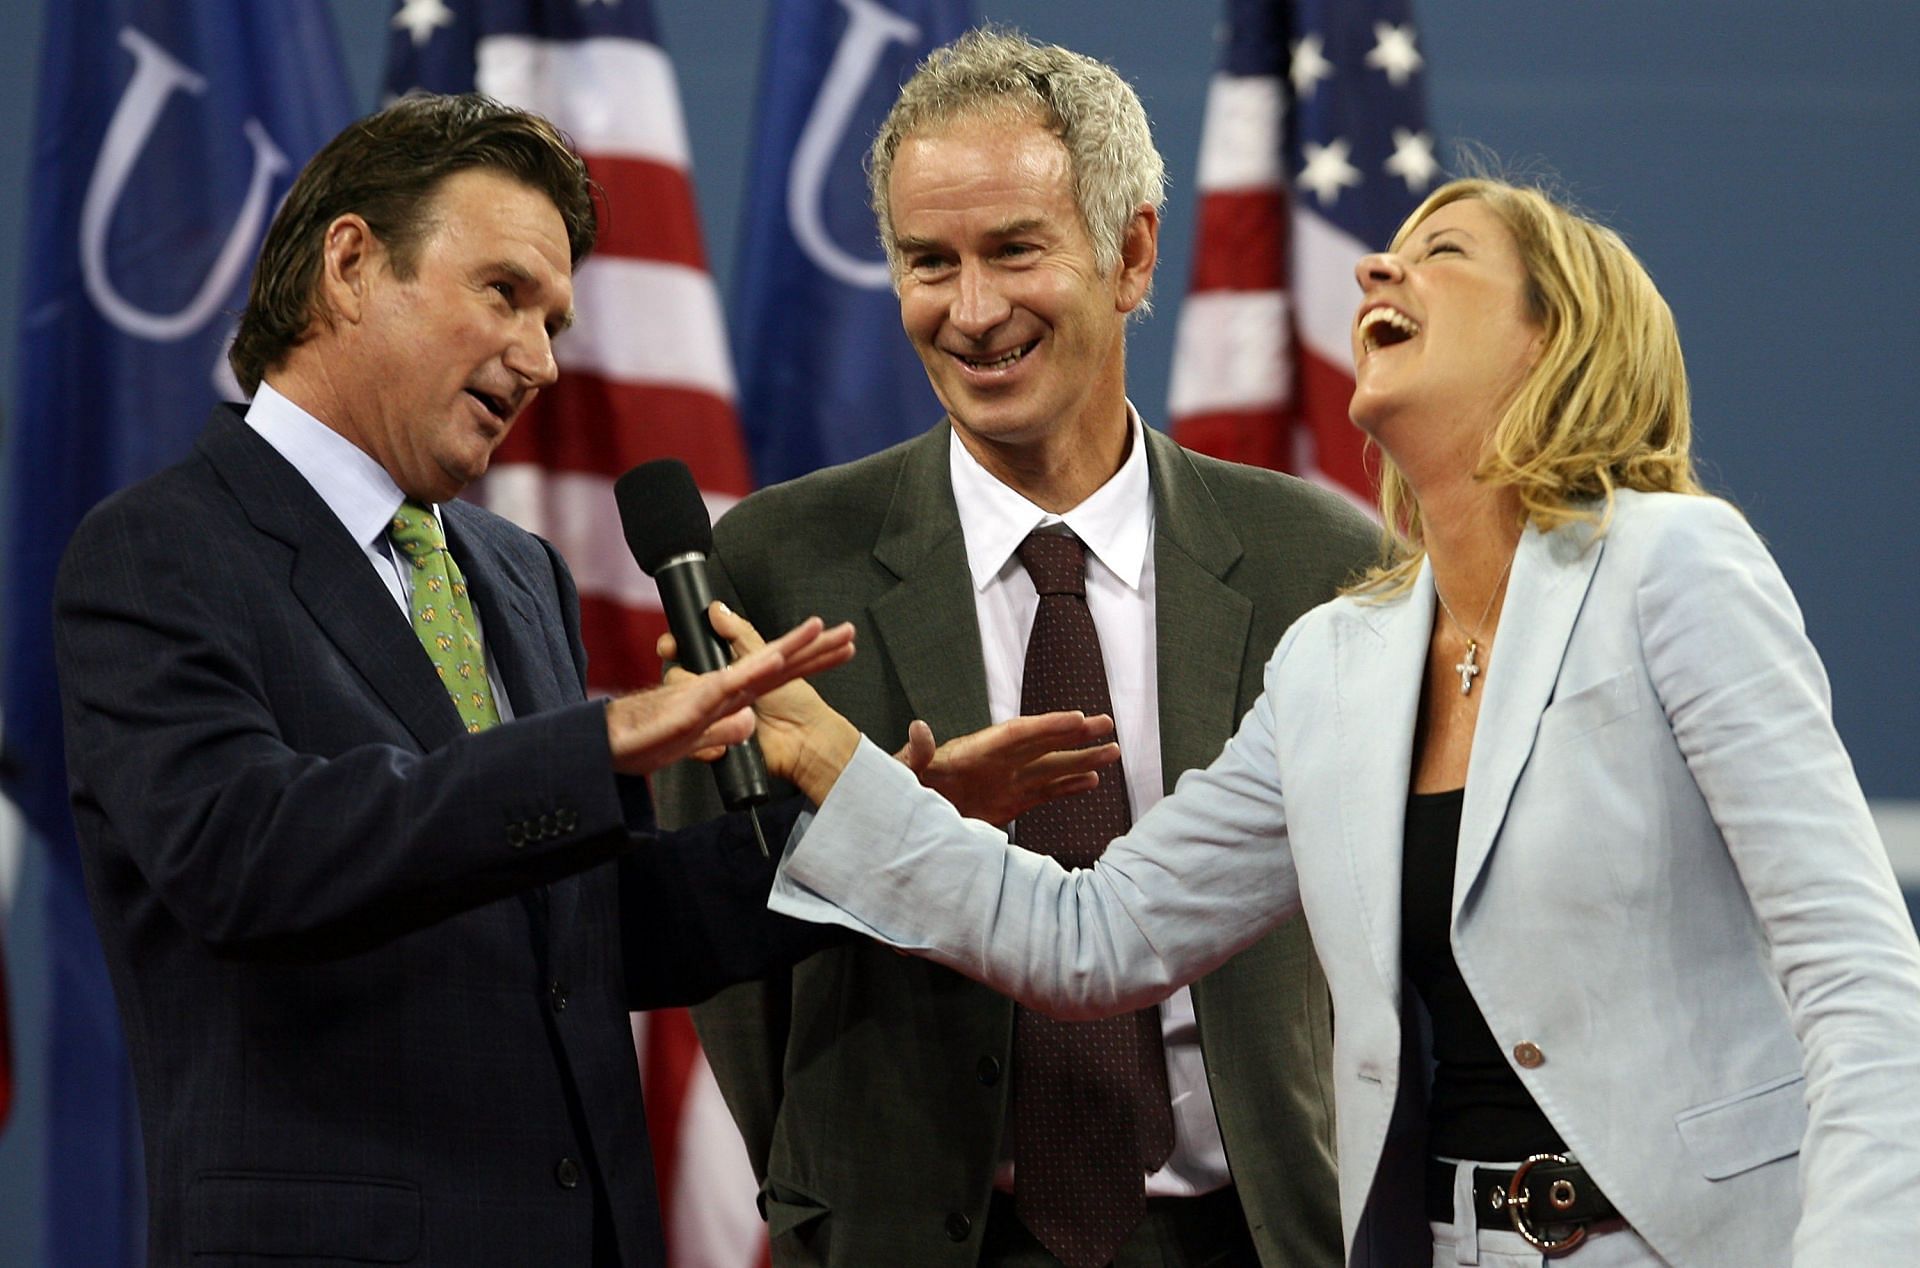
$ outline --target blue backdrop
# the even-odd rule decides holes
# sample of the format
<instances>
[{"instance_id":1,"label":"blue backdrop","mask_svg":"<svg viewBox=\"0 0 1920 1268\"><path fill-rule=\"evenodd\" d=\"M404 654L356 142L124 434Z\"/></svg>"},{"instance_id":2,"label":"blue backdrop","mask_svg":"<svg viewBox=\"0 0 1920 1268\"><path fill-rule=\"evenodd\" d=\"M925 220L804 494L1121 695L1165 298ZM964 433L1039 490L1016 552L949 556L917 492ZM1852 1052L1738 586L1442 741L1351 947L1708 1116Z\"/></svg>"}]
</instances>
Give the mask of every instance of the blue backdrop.
<instances>
[{"instance_id":1,"label":"blue backdrop","mask_svg":"<svg viewBox=\"0 0 1920 1268\"><path fill-rule=\"evenodd\" d=\"M1769 540L1800 599L1833 678L1837 716L1868 792L1883 807L1920 804L1920 547L1907 523L1920 457L1912 411L1920 393L1920 311L1904 293L1920 275L1920 76L1920 8L1906 0L1717 0L1544 4L1536 0L1415 0L1433 127L1445 141L1478 140L1511 164L1548 166L1585 205L1628 235L1676 310L1693 377L1699 448L1711 486L1735 498ZM1215 0L975 0L978 12L1114 62L1140 88L1173 177L1155 316L1133 335L1130 378L1134 398L1151 418L1164 413L1173 324L1190 262L1193 171L1218 7ZM653 0L681 80L709 254L724 295L733 296L766 0ZM6 940L21 1099L0 1142L0 1264L38 1263L37 1161L46 1116L36 1097L46 998L39 967L35 862L29 858ZM16 409L17 322L29 193L26 180L42 17L39 0L0 2L0 426ZM359 106L376 101L391 0L332 0Z\"/></svg>"}]
</instances>

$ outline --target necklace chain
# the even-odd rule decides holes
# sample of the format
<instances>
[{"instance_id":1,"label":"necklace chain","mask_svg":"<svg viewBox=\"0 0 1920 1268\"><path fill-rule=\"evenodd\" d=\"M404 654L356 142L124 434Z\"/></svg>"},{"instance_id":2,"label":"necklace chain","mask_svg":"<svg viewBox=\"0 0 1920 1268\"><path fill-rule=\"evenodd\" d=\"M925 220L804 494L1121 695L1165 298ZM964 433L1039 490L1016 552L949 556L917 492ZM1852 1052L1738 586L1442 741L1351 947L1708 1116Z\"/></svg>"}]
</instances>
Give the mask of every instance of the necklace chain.
<instances>
[{"instance_id":1,"label":"necklace chain","mask_svg":"<svg viewBox=\"0 0 1920 1268\"><path fill-rule=\"evenodd\" d=\"M1484 670L1477 662L1480 639L1479 630L1484 627L1512 567L1514 555L1510 555L1491 592L1475 628L1471 629L1456 615L1435 581L1435 595L1447 617L1467 640L1467 645L1461 662L1453 667L1461 676L1461 695L1470 695L1475 680Z\"/></svg>"}]
</instances>

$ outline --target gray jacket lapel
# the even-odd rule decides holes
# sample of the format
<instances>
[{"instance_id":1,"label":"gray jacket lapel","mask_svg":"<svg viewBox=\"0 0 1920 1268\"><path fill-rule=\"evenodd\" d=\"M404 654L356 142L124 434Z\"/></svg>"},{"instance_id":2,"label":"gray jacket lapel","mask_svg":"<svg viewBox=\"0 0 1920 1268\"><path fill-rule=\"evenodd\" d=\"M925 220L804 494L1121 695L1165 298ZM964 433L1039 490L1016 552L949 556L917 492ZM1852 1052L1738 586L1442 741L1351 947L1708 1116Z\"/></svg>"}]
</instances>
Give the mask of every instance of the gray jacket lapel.
<instances>
[{"instance_id":1,"label":"gray jacket lapel","mask_svg":"<svg viewBox=\"0 0 1920 1268\"><path fill-rule=\"evenodd\" d=\"M951 487L948 466L949 428L937 427L913 443L903 462L873 554L899 581L871 602L870 613L882 652L892 664L912 715L926 721L940 741L982 729L990 723L984 666L964 542Z\"/></svg>"},{"instance_id":2,"label":"gray jacket lapel","mask_svg":"<svg viewBox=\"0 0 1920 1268\"><path fill-rule=\"evenodd\" d=\"M1587 526L1577 523L1550 534L1526 529L1519 544L1488 670L1470 758L1456 861L1453 914L1456 924L1499 833L1518 778L1531 754L1541 717L1552 696L1569 641L1605 542L1583 549L1593 535Z\"/></svg>"},{"instance_id":3,"label":"gray jacket lapel","mask_svg":"<svg viewBox=\"0 0 1920 1268\"><path fill-rule=\"evenodd\" d=\"M1179 772L1208 765L1219 752L1219 738L1237 728L1239 687L1246 656L1270 651L1247 647L1254 609L1253 601L1223 580L1243 553L1239 538L1177 443L1148 427L1147 451L1155 508L1154 548L1158 694L1163 787L1170 792Z\"/></svg>"},{"instance_id":4,"label":"gray jacket lapel","mask_svg":"<svg viewBox=\"0 0 1920 1268\"><path fill-rule=\"evenodd\" d=\"M290 588L315 621L424 750L434 748L462 732L460 719L412 630L361 550L307 482L229 407L218 408L199 446L256 528L292 552Z\"/></svg>"}]
</instances>

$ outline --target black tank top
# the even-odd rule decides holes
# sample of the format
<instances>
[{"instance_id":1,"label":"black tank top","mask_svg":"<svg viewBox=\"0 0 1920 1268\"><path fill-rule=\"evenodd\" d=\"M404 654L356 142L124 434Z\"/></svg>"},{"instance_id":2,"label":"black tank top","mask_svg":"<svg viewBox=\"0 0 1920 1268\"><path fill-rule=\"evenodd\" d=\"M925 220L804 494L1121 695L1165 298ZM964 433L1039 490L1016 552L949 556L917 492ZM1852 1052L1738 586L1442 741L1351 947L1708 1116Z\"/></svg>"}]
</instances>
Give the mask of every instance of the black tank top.
<instances>
[{"instance_id":1,"label":"black tank top","mask_svg":"<svg viewBox=\"0 0 1920 1268\"><path fill-rule=\"evenodd\" d=\"M1540 1152L1565 1152L1564 1143L1507 1062L1458 969L1447 937L1464 789L1409 796L1406 815L1402 885L1402 968L1431 1016L1435 1068L1428 1110L1430 1155L1488 1161L1515 1161Z\"/></svg>"}]
</instances>

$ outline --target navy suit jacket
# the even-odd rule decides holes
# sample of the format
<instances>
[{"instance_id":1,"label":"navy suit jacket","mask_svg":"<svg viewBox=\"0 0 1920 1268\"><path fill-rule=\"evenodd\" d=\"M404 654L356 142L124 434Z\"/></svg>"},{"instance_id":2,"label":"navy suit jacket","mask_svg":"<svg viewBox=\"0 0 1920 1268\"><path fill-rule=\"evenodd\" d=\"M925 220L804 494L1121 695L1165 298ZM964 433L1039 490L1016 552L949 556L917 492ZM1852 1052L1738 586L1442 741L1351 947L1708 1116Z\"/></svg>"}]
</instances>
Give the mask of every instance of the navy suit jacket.
<instances>
[{"instance_id":1,"label":"navy suit jacket","mask_svg":"<svg viewBox=\"0 0 1920 1268\"><path fill-rule=\"evenodd\" d=\"M450 547L465 573L516 720L468 736L413 632L360 549L311 487L229 407L221 408L186 461L96 507L69 545L56 590L57 645L75 814L86 876L132 1057L145 1135L152 1264L587 1264L592 1253L594 1199L601 1188L625 1264L665 1259L627 1009L685 1003L789 961L820 939L763 910L770 871L736 821L656 836L644 783L612 774L602 705L586 702L576 596L566 566L546 543L469 504L443 507Z\"/></svg>"}]
</instances>

